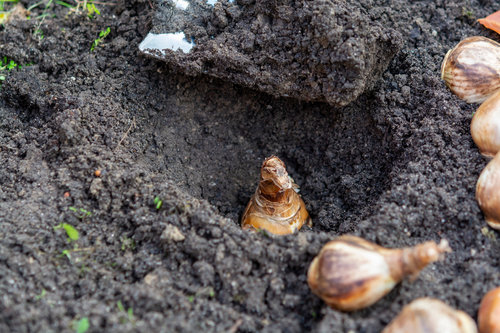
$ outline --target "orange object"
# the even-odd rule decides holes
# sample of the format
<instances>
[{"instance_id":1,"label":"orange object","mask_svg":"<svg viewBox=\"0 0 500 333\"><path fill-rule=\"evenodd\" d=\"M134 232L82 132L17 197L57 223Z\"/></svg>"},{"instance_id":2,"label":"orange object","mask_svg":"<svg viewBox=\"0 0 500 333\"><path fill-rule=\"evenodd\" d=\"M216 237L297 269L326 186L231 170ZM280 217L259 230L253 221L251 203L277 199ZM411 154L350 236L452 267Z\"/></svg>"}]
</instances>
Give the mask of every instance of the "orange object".
<instances>
[{"instance_id":1,"label":"orange object","mask_svg":"<svg viewBox=\"0 0 500 333\"><path fill-rule=\"evenodd\" d=\"M478 313L478 324L480 333L496 333L500 332L500 287L497 287L486 294L482 300L480 306Z\"/></svg>"},{"instance_id":2,"label":"orange object","mask_svg":"<svg viewBox=\"0 0 500 333\"><path fill-rule=\"evenodd\" d=\"M64 194L64 198L66 198L70 197L70 193L69 192L65 192Z\"/></svg>"},{"instance_id":3,"label":"orange object","mask_svg":"<svg viewBox=\"0 0 500 333\"><path fill-rule=\"evenodd\" d=\"M500 11L498 11L494 13L486 17L487 18L478 19L478 22L487 28L492 30L500 34Z\"/></svg>"},{"instance_id":4,"label":"orange object","mask_svg":"<svg viewBox=\"0 0 500 333\"><path fill-rule=\"evenodd\" d=\"M270 233L278 235L283 235L292 234L301 228L305 224L312 226L311 219L306 209L305 204L300 196L295 190L297 187L286 171L285 165L277 156L271 156L264 161L261 170L261 175L259 184L256 191L250 200L246 208L242 218L242 229L250 229L265 230Z\"/></svg>"},{"instance_id":5,"label":"orange object","mask_svg":"<svg viewBox=\"0 0 500 333\"><path fill-rule=\"evenodd\" d=\"M94 174L96 177L100 177L101 176L101 172L98 168L98 170L95 170Z\"/></svg>"}]
</instances>

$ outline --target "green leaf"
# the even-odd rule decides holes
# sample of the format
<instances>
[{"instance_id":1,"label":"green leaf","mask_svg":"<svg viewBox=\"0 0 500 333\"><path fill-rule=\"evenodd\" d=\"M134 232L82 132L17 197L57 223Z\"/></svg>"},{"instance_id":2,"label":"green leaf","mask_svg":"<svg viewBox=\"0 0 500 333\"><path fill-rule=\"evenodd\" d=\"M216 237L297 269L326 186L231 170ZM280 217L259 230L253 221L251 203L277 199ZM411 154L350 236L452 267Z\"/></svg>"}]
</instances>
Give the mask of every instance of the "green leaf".
<instances>
[{"instance_id":1,"label":"green leaf","mask_svg":"<svg viewBox=\"0 0 500 333\"><path fill-rule=\"evenodd\" d=\"M86 333L90 326L89 321L87 317L83 317L83 318L79 320L77 324L76 331L78 333Z\"/></svg>"},{"instance_id":2,"label":"green leaf","mask_svg":"<svg viewBox=\"0 0 500 333\"><path fill-rule=\"evenodd\" d=\"M41 5L45 2L43 1L44 0L40 1L34 4L27 8L27 10L28 12Z\"/></svg>"},{"instance_id":3,"label":"green leaf","mask_svg":"<svg viewBox=\"0 0 500 333\"><path fill-rule=\"evenodd\" d=\"M74 6L63 1L57 0L55 2L55 3L66 7L71 9L76 7L74 7Z\"/></svg>"},{"instance_id":4,"label":"green leaf","mask_svg":"<svg viewBox=\"0 0 500 333\"><path fill-rule=\"evenodd\" d=\"M117 305L118 309L122 312L125 312L125 309L121 301L119 301L121 300L117 301Z\"/></svg>"},{"instance_id":5,"label":"green leaf","mask_svg":"<svg viewBox=\"0 0 500 333\"><path fill-rule=\"evenodd\" d=\"M38 301L43 298L46 294L46 290L44 289L43 288L40 294L35 296L35 300Z\"/></svg>"},{"instance_id":6,"label":"green leaf","mask_svg":"<svg viewBox=\"0 0 500 333\"><path fill-rule=\"evenodd\" d=\"M79 209L75 207L71 206L70 205L69 210L73 212L77 215L78 218L82 219L86 217L88 217L92 215L91 212L83 208L79 208Z\"/></svg>"},{"instance_id":7,"label":"green leaf","mask_svg":"<svg viewBox=\"0 0 500 333\"><path fill-rule=\"evenodd\" d=\"M129 308L127 312L128 314L129 320L132 321L133 321L134 317L133 312L133 308Z\"/></svg>"},{"instance_id":8,"label":"green leaf","mask_svg":"<svg viewBox=\"0 0 500 333\"><path fill-rule=\"evenodd\" d=\"M110 27L107 27L106 30L101 31L99 35L99 37L103 38L102 39L106 37L110 32Z\"/></svg>"},{"instance_id":9,"label":"green leaf","mask_svg":"<svg viewBox=\"0 0 500 333\"><path fill-rule=\"evenodd\" d=\"M162 201L159 197L155 197L154 199L154 203L157 210L159 210L162 206Z\"/></svg>"},{"instance_id":10,"label":"green leaf","mask_svg":"<svg viewBox=\"0 0 500 333\"><path fill-rule=\"evenodd\" d=\"M61 256L65 256L64 255L71 261L71 258L70 251L66 249L67 250L63 250Z\"/></svg>"},{"instance_id":11,"label":"green leaf","mask_svg":"<svg viewBox=\"0 0 500 333\"><path fill-rule=\"evenodd\" d=\"M71 240L75 241L79 239L79 235L78 231L74 227L69 224L65 223L62 223L62 226L65 230L68 236Z\"/></svg>"},{"instance_id":12,"label":"green leaf","mask_svg":"<svg viewBox=\"0 0 500 333\"><path fill-rule=\"evenodd\" d=\"M86 6L87 12L87 16L92 19L94 14L100 15L101 14L97 7L96 8L95 4L91 2L93 1L89 1Z\"/></svg>"}]
</instances>

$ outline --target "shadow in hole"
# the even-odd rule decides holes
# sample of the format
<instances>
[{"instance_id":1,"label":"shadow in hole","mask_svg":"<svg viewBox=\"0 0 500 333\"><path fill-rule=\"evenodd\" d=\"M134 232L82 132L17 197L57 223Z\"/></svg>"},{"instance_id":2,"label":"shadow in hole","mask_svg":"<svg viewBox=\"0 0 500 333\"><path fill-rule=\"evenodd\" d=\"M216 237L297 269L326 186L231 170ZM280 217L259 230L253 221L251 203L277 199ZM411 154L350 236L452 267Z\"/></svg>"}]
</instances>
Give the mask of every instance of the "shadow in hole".
<instances>
[{"instance_id":1,"label":"shadow in hole","mask_svg":"<svg viewBox=\"0 0 500 333\"><path fill-rule=\"evenodd\" d=\"M304 103L289 99L278 98L205 77L193 79L185 77L154 115L147 120L146 131L151 131L151 141L144 157L160 172L164 172L192 195L205 199L218 208L221 213L238 223L244 209L258 182L261 162L273 153L285 162L290 175L300 187L300 191L312 216L315 230L346 232L354 229L358 221L372 212L373 205L381 193L388 188L389 182L386 176L390 171L395 157L386 134L378 130L370 114L370 96L364 95L356 102L342 109L337 109L325 104Z\"/></svg>"}]
</instances>

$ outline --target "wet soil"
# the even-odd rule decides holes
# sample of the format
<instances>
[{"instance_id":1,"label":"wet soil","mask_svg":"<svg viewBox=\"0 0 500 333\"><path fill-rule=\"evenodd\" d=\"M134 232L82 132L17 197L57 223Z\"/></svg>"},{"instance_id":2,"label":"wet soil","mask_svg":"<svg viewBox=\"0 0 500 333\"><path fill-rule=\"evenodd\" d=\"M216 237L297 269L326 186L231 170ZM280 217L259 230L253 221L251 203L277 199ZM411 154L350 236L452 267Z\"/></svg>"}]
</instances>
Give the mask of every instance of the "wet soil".
<instances>
[{"instance_id":1,"label":"wet soil","mask_svg":"<svg viewBox=\"0 0 500 333\"><path fill-rule=\"evenodd\" d=\"M416 1L384 0L360 2L368 14L401 34L404 43L375 87L344 108L275 97L208 76L188 76L169 65L141 55L137 47L150 29L156 3L140 0L101 7L101 15L89 20L84 14L68 15L65 6L53 6L40 26L44 39L34 35L40 19L14 21L0 29L0 55L26 66L8 72L0 90L0 236L0 332L70 332L80 319L89 318L89 332L178 331L237 332L379 332L409 301L422 296L436 297L474 317L483 294L500 283L499 234L487 228L473 195L477 178L487 162L472 142L468 127L476 106L465 104L450 93L439 78L439 66L446 51L466 36L481 35L500 40L474 20L497 10L493 1ZM404 281L387 296L369 308L349 314L333 311L309 291L306 281L307 266L325 242L344 233L359 235L387 247L410 246L425 240L447 238L455 252L424 270L414 282ZM294 235L279 237L241 231L238 220L256 187L262 160L273 153L282 158L297 184L315 225ZM53 229L64 222L78 229L79 239L70 243L64 229ZM108 26L112 33L90 53L91 42ZM42 14L43 8L34 8L32 17ZM155 197L163 201L158 210ZM27 8L33 1L21 1Z\"/></svg>"}]
</instances>

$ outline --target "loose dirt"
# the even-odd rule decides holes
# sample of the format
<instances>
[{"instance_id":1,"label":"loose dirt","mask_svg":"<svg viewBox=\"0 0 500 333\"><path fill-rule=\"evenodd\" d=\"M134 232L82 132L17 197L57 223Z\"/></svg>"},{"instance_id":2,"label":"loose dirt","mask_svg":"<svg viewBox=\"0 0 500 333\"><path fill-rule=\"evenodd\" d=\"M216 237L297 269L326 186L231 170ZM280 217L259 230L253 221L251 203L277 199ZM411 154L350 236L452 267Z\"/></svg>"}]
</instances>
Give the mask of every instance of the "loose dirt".
<instances>
[{"instance_id":1,"label":"loose dirt","mask_svg":"<svg viewBox=\"0 0 500 333\"><path fill-rule=\"evenodd\" d=\"M402 46L373 88L343 108L270 95L206 75L188 76L176 67L142 55L137 47L150 30L157 9L154 0L119 1L115 6L98 6L102 15L69 14L66 7L53 5L39 28L44 37L35 34L44 7L33 8L30 20L14 20L0 29L0 55L26 66L8 71L0 89L0 332L69 332L80 319L87 317L91 332L170 332L174 331L239 332L379 332L407 303L420 296L436 297L476 318L479 302L487 290L500 285L499 234L487 228L474 197L475 182L488 161L479 154L468 130L475 105L467 105L451 94L439 78L439 67L446 51L466 36L481 35L500 40L499 36L481 27L475 20L497 10L493 1L438 1L366 0L355 3L373 20L400 33ZM448 239L455 252L424 270L414 282L405 281L373 307L350 314L335 312L310 292L306 283L307 266L325 242L344 233L358 235L388 247L408 246L427 240ZM274 238L262 233L242 232L238 220L256 187L263 158L275 154L282 159L298 186L315 224L295 235ZM65 222L78 229L79 239L70 243L64 230L53 227ZM90 45L107 26L112 32L90 53ZM159 210L154 203L155 196L163 201ZM26 8L34 1L21 1Z\"/></svg>"}]
</instances>

